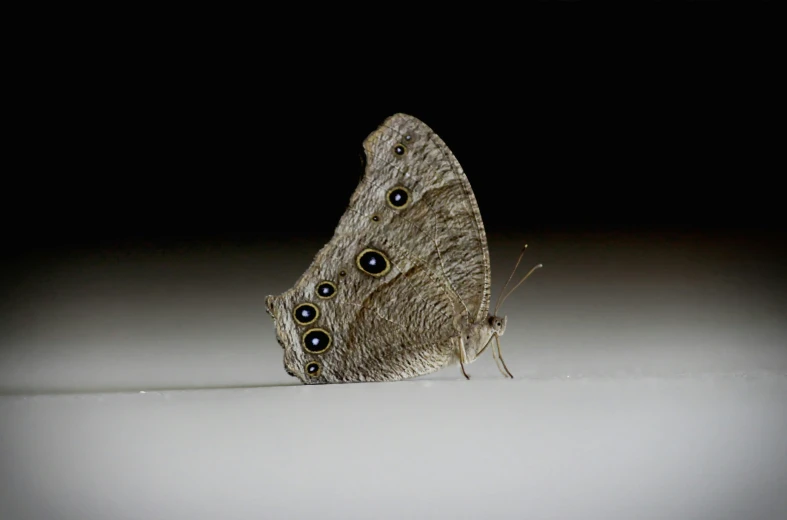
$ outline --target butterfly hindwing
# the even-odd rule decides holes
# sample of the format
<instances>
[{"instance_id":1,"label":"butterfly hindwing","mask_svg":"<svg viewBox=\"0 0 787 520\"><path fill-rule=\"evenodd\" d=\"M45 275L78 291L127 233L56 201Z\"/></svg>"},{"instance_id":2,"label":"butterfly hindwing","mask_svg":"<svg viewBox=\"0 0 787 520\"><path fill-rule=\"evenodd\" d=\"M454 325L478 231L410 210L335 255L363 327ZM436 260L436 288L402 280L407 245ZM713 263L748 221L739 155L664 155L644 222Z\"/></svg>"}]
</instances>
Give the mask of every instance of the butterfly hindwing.
<instances>
[{"instance_id":1,"label":"butterfly hindwing","mask_svg":"<svg viewBox=\"0 0 787 520\"><path fill-rule=\"evenodd\" d=\"M474 196L461 167L441 139L419 120L401 113L390 117L364 141L367 169L329 243L324 246L292 289L267 301L276 323L277 336L285 348L285 368L306 383L397 380L432 372L457 358L453 340L462 325L486 316L489 304L489 260L485 234Z\"/></svg>"}]
</instances>

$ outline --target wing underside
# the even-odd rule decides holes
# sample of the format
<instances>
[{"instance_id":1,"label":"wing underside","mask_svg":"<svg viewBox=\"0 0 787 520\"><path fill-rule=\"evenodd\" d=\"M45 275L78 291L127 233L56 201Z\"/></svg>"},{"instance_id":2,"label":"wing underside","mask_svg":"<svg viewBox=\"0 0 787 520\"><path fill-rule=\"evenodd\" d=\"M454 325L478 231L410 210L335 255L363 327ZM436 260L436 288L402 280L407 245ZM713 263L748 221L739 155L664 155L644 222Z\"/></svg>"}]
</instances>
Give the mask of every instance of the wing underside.
<instances>
[{"instance_id":1,"label":"wing underside","mask_svg":"<svg viewBox=\"0 0 787 520\"><path fill-rule=\"evenodd\" d=\"M413 116L398 114L387 119L363 142L367 158L366 173L355 191L331 241L324 246L308 269L292 289L276 298L278 332L292 346L285 349L285 364L298 375L297 368L316 358L321 365L320 378L300 377L308 382L395 380L431 372L455 359L451 340L464 325L486 318L489 306L490 274L487 242L478 207L467 177L449 149L431 129ZM303 333L316 325L331 333L333 347L318 356L303 348ZM319 322L301 327L289 313L304 300L319 307ZM320 284L327 281L337 286L336 294L327 300L316 296Z\"/></svg>"}]
</instances>

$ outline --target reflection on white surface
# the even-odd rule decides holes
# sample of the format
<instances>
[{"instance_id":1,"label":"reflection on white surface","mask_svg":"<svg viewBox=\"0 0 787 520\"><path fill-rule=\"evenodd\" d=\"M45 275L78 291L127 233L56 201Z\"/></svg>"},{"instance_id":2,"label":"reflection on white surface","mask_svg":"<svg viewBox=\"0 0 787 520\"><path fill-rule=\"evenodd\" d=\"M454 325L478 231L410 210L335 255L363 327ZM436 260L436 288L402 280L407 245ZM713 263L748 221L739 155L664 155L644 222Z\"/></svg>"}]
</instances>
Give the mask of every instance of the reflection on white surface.
<instances>
[{"instance_id":1,"label":"reflection on white surface","mask_svg":"<svg viewBox=\"0 0 787 520\"><path fill-rule=\"evenodd\" d=\"M470 382L452 368L410 382L303 387L282 370L282 353L264 309L264 296L286 290L309 263L320 244L167 252L93 253L39 266L17 279L0 319L0 472L0 518L106 519L391 518L770 519L787 517L787 301L781 260L753 241L701 241L672 237L661 240L596 236L531 238L531 262L546 264L504 306L509 322L502 349L516 380L503 380L490 355L469 366ZM521 244L519 238L491 243L495 297Z\"/></svg>"}]
</instances>

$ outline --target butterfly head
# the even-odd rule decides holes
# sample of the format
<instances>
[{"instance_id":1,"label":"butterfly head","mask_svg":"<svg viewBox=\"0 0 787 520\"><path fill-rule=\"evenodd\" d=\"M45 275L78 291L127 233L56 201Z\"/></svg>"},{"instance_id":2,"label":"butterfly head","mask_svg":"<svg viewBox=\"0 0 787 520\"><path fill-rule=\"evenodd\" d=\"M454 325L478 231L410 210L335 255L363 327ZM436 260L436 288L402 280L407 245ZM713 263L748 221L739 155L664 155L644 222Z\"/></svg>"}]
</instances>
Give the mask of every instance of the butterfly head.
<instances>
[{"instance_id":1,"label":"butterfly head","mask_svg":"<svg viewBox=\"0 0 787 520\"><path fill-rule=\"evenodd\" d=\"M491 329L493 334L499 336L503 336L505 332L507 321L507 316L498 317L500 316L489 316L488 323Z\"/></svg>"}]
</instances>

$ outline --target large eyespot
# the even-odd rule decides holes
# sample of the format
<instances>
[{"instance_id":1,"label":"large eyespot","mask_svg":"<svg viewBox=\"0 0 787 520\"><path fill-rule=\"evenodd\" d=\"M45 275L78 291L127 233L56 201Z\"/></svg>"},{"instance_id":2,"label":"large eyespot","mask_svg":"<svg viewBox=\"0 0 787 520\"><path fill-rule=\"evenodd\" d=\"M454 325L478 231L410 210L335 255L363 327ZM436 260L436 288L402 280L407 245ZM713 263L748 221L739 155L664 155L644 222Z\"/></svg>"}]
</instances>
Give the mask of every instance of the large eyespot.
<instances>
[{"instance_id":1,"label":"large eyespot","mask_svg":"<svg viewBox=\"0 0 787 520\"><path fill-rule=\"evenodd\" d=\"M394 152L395 154L400 156L404 155L406 151L406 147L405 146L401 144L397 144L394 148Z\"/></svg>"},{"instance_id":2,"label":"large eyespot","mask_svg":"<svg viewBox=\"0 0 787 520\"><path fill-rule=\"evenodd\" d=\"M309 352L313 354L319 354L328 350L332 344L332 339L329 333L323 329L315 328L309 330L304 333L302 339L304 348Z\"/></svg>"},{"instance_id":3,"label":"large eyespot","mask_svg":"<svg viewBox=\"0 0 787 520\"><path fill-rule=\"evenodd\" d=\"M294 317L297 323L301 325L308 325L316 321L320 313L318 307L310 303L304 303L297 306L293 312Z\"/></svg>"},{"instance_id":4,"label":"large eyespot","mask_svg":"<svg viewBox=\"0 0 787 520\"><path fill-rule=\"evenodd\" d=\"M376 277L383 276L390 270L391 266L389 261L383 253L377 250L371 249L365 249L357 256L356 263L359 269L365 273Z\"/></svg>"},{"instance_id":5,"label":"large eyespot","mask_svg":"<svg viewBox=\"0 0 787 520\"><path fill-rule=\"evenodd\" d=\"M398 186L388 191L387 196L387 201L389 205L395 209L402 209L407 206L411 198L410 193L408 189L401 186Z\"/></svg>"},{"instance_id":6,"label":"large eyespot","mask_svg":"<svg viewBox=\"0 0 787 520\"><path fill-rule=\"evenodd\" d=\"M320 377L321 371L321 364L315 361L310 361L312 362L307 363L305 367L305 372L309 377L316 378Z\"/></svg>"},{"instance_id":7,"label":"large eyespot","mask_svg":"<svg viewBox=\"0 0 787 520\"><path fill-rule=\"evenodd\" d=\"M331 282L326 280L320 283L317 287L316 291L319 298L326 299L332 298L336 293L336 286Z\"/></svg>"}]
</instances>

